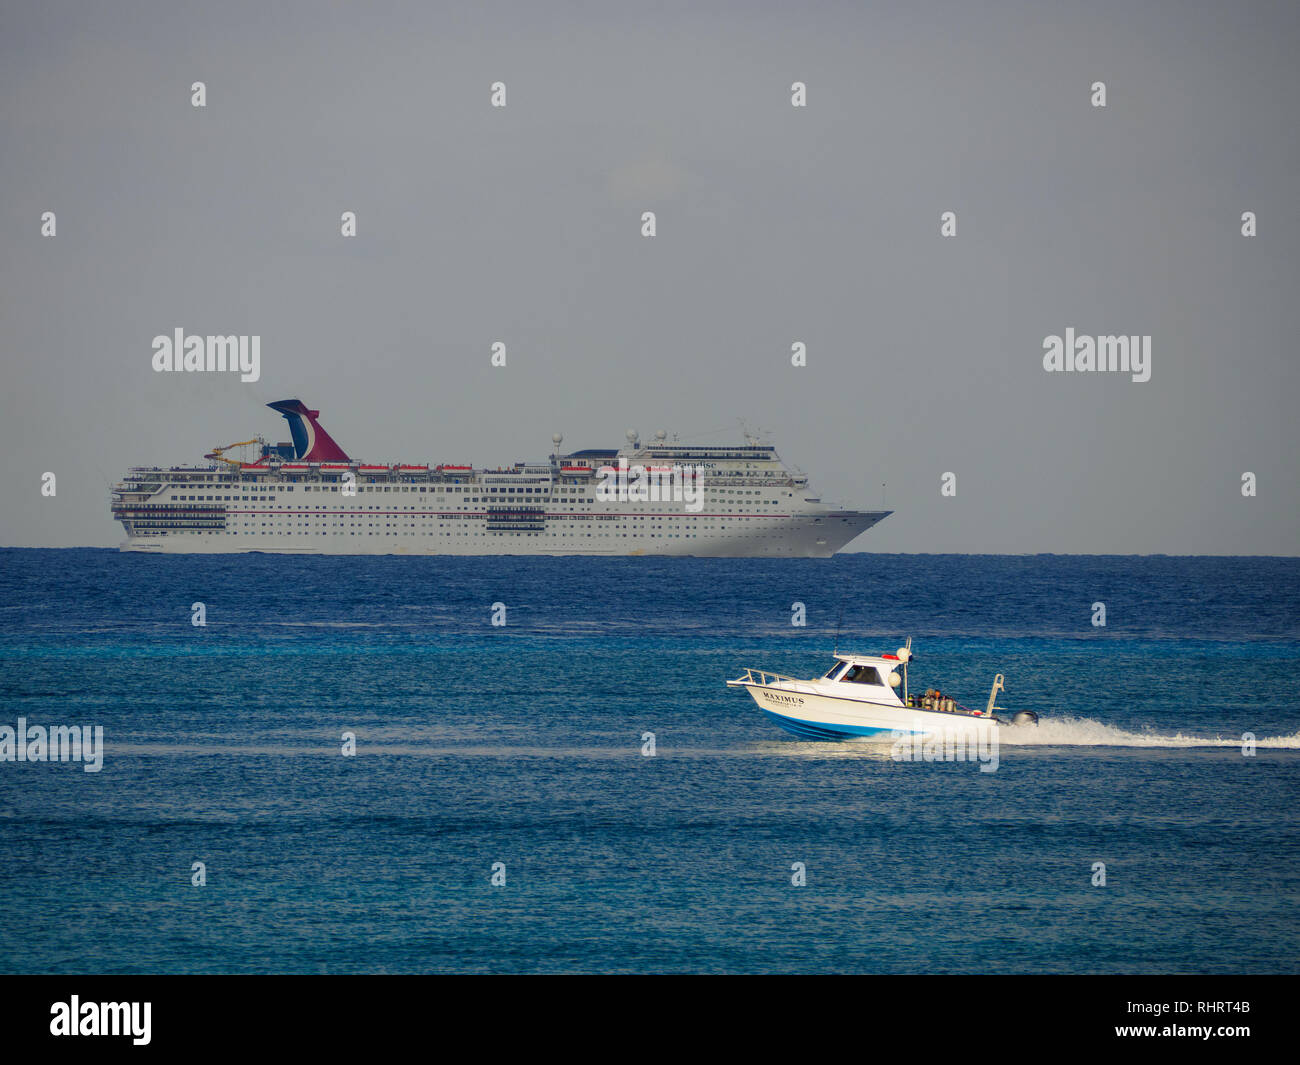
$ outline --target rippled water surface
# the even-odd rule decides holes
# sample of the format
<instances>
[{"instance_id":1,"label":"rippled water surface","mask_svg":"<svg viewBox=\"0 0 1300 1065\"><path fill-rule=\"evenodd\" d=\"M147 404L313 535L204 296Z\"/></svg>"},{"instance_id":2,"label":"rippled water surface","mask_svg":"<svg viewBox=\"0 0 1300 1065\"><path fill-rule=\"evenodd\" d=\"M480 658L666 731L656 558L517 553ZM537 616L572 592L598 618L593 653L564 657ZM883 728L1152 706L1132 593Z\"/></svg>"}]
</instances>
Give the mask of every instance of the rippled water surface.
<instances>
[{"instance_id":1,"label":"rippled water surface","mask_svg":"<svg viewBox=\"0 0 1300 1065\"><path fill-rule=\"evenodd\" d=\"M0 761L0 969L12 972L836 971L1035 972L1296 971L1300 948L1300 561L1288 559L845 555L829 561L648 559L143 557L91 550L0 550L0 725L102 725L104 767ZM785 735L725 680L747 665L810 676L827 666L842 609L839 648L886 652L914 637L914 678L981 706L994 672L1007 675L1002 705L1042 715L1037 731L1004 731L996 773L966 763L896 762L885 743L810 744ZM193 863L205 863L207 886L191 886ZM492 604L505 603L507 625L491 626ZM1091 625L1095 602L1106 603L1106 627ZM340 754L345 732L356 735L356 757ZM807 626L791 626L794 603L804 603ZM505 886L491 884L493 863L504 863ZM190 624L200 601L208 624Z\"/></svg>"}]
</instances>

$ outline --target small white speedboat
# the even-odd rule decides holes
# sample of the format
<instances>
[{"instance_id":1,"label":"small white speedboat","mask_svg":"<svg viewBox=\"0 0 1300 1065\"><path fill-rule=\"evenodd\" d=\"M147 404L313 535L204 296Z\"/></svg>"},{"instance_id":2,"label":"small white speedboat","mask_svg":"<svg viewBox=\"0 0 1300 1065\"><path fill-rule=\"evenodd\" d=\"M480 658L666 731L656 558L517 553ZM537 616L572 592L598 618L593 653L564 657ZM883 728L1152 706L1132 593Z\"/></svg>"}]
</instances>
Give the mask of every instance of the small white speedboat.
<instances>
[{"instance_id":1,"label":"small white speedboat","mask_svg":"<svg viewBox=\"0 0 1300 1065\"><path fill-rule=\"evenodd\" d=\"M757 669L747 669L741 677L726 682L728 686L745 688L758 706L786 730L804 739L835 740L885 734L963 734L974 740L989 737L1001 724L1027 725L1039 722L1034 711L1021 711L1008 720L997 717L995 699L1003 687L1003 674L996 675L985 709L970 709L935 689L927 689L922 696L907 692L907 667L912 658L910 638L895 654L863 655L834 653L834 664L823 676L805 680Z\"/></svg>"}]
</instances>

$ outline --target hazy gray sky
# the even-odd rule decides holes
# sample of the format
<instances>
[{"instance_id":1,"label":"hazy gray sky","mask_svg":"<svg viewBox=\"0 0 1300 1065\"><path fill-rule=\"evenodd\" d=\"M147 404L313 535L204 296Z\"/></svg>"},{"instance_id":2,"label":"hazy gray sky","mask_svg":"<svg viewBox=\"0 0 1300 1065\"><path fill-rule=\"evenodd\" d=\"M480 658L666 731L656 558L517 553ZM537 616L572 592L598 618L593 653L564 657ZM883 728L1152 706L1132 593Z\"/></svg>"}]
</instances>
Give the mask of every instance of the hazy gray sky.
<instances>
[{"instance_id":1,"label":"hazy gray sky","mask_svg":"<svg viewBox=\"0 0 1300 1065\"><path fill-rule=\"evenodd\" d=\"M720 442L739 438L738 418L763 429L828 499L877 508L883 489L895 514L852 546L879 551L1296 554L1300 541L1297 194L1300 189L1300 14L1295 3L599 3L355 4L0 3L0 320L4 365L0 545L116 545L123 533L109 516L109 485L133 464L194 462L217 443L288 435L265 401L301 397L354 458L489 464L545 457L555 430L574 448L619 445L628 426ZM262 336L262 378L153 372L151 339L174 330ZM1043 338L1066 331L1152 335L1152 378L1044 372ZM489 345L508 344L508 367L489 367ZM489 85L506 82L507 108L489 107ZM957 236L940 237L940 212L957 212ZM358 213L358 237L339 235L344 210ZM793 81L808 84L808 107L790 106ZM1242 211L1257 212L1258 236L1240 235ZM644 210L657 212L658 236L639 235ZM808 344L808 366L790 366L792 342ZM1258 475L1258 497L1242 498L1242 472ZM192 108L190 85L206 82L207 108ZM57 237L40 236L43 211L57 213ZM1107 107L1090 106L1092 82L1106 82ZM45 470L58 474L56 498L39 493ZM957 497L940 496L945 471L957 473Z\"/></svg>"}]
</instances>

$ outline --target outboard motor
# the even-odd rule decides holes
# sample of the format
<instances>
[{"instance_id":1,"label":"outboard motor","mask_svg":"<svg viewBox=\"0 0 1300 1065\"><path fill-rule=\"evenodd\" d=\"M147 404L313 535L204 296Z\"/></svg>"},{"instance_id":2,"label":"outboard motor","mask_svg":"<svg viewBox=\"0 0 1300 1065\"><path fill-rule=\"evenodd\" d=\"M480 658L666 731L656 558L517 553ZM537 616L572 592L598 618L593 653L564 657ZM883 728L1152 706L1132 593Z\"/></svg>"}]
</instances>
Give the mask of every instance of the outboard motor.
<instances>
[{"instance_id":1,"label":"outboard motor","mask_svg":"<svg viewBox=\"0 0 1300 1065\"><path fill-rule=\"evenodd\" d=\"M1016 712L1009 721L997 715L994 711L1004 709L995 705L998 692L1005 690L1004 675L999 673L995 677L989 696L986 712L994 721L1001 725L1009 724L1014 726L1027 725L1036 725L1040 722L1037 713L1031 710L1025 710Z\"/></svg>"}]
</instances>

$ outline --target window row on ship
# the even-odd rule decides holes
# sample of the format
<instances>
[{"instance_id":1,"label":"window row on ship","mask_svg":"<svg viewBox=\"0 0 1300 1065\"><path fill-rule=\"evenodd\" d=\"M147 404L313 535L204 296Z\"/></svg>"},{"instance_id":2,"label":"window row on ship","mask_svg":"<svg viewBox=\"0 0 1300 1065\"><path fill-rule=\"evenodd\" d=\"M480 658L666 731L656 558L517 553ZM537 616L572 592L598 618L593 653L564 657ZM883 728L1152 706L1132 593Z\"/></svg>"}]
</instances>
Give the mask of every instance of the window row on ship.
<instances>
[{"instance_id":1,"label":"window row on ship","mask_svg":"<svg viewBox=\"0 0 1300 1065\"><path fill-rule=\"evenodd\" d=\"M734 525L759 520L751 516L705 519L684 517L669 520L634 517L613 523L615 516L592 515L571 520L551 519L545 530L535 530L500 528L466 527L465 521L379 522L240 520L228 523L224 530L190 522L132 521L132 526L141 532L154 531L165 535L167 530L234 536L299 536L303 534L353 536L418 536L510 538L543 536L555 540L608 539L612 538L687 539L721 533L741 534L748 539L785 539L789 532L788 526L769 526L765 529L737 529ZM612 523L607 525L593 523L592 519L609 518Z\"/></svg>"},{"instance_id":2,"label":"window row on ship","mask_svg":"<svg viewBox=\"0 0 1300 1065\"><path fill-rule=\"evenodd\" d=\"M310 473L296 474L276 474L269 471L241 475L233 474L188 473L177 470L153 470L131 473L124 480L128 482L156 481L160 478L179 484L270 485L302 485L306 484L337 485L342 483L342 475ZM544 490L548 486L584 487L592 483L592 478L585 476L568 478L561 476L554 479L495 476L490 474L485 478L465 476L459 477L390 476L352 471L359 484L397 486L442 487L475 487L481 485L534 485ZM804 484L807 478L794 477L783 471L762 472L735 470L708 470L701 473L706 480L746 484L768 484L774 487Z\"/></svg>"},{"instance_id":3,"label":"window row on ship","mask_svg":"<svg viewBox=\"0 0 1300 1065\"><path fill-rule=\"evenodd\" d=\"M243 488L236 494L182 494L169 496L171 501L252 502L277 502L277 492L294 493L295 486L250 485ZM455 496L459 503L491 503L507 501L512 494L519 498L514 489L448 489L436 488L428 492ZM549 491L539 489L519 489L525 496L532 495L540 504L545 496L557 502L591 504L610 501L599 500L590 490L567 490L562 488ZM765 497L744 500L750 504L779 505L779 500L771 497L773 493L749 489L729 489L705 488L705 499L716 499L727 496ZM357 486L356 492L425 492L426 488ZM301 486L304 492L339 493L340 489L334 486ZM255 492L264 492L266 495L250 495ZM786 493L786 498L793 498L793 493Z\"/></svg>"}]
</instances>

